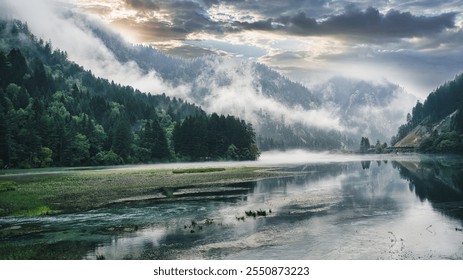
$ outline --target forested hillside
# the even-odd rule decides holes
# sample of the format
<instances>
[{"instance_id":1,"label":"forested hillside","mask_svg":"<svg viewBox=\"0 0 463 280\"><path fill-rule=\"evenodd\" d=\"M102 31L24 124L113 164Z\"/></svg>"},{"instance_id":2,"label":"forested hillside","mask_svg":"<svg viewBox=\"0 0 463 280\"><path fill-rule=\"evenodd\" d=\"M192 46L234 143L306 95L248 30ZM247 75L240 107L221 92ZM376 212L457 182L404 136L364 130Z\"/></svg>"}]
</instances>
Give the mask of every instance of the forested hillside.
<instances>
[{"instance_id":1,"label":"forested hillside","mask_svg":"<svg viewBox=\"0 0 463 280\"><path fill-rule=\"evenodd\" d=\"M324 150L339 149L353 143L348 136L343 135L333 127L318 127L320 115L313 110L323 109L321 99L300 83L294 82L265 65L245 60L211 55L192 59L185 59L169 56L149 46L128 44L122 37L83 17L75 15L95 37L99 39L120 63L134 62L145 75L154 70L165 83L175 87L184 86L189 88L187 95L190 100L210 113L218 111L223 114L231 114L244 118L252 123L258 136L257 143L261 150L267 150L293 148L306 148L314 150Z\"/></svg>"},{"instance_id":2,"label":"forested hillside","mask_svg":"<svg viewBox=\"0 0 463 280\"><path fill-rule=\"evenodd\" d=\"M392 138L391 144L405 146L413 143L405 143L406 137L412 139L416 139L415 144L419 151L426 152L463 152L463 73L452 81L448 82L441 86L431 93L423 103L417 102L417 104L407 116L407 123L401 126L398 131L397 135Z\"/></svg>"},{"instance_id":3,"label":"forested hillside","mask_svg":"<svg viewBox=\"0 0 463 280\"><path fill-rule=\"evenodd\" d=\"M357 139L366 134L373 139L388 140L397 131L397 127L403 123L406 114L413 106L416 99L397 86L386 81L376 83L337 77L317 85L309 89L301 84L293 81L265 65L251 61L211 55L192 59L183 59L166 55L150 46L129 44L120 36L83 16L74 15L86 26L78 25L99 39L119 63L135 63L145 75L153 71L166 83L174 87L183 86L188 88L187 98L196 104L200 104L206 111L228 113L242 117L253 123L257 136L257 144L261 150L296 148L307 148L312 150L357 149ZM319 125L327 121L334 125Z\"/></svg>"},{"instance_id":4,"label":"forested hillside","mask_svg":"<svg viewBox=\"0 0 463 280\"><path fill-rule=\"evenodd\" d=\"M20 168L54 166L104 165L111 164L151 162L165 160L242 159L256 159L258 155L252 126L237 118L229 116L207 115L201 108L178 99L159 95L146 94L127 86L122 86L94 76L91 72L68 60L65 52L54 50L51 44L35 37L25 24L15 21L0 20L0 166L10 168ZM208 149L208 143L217 143L215 149ZM202 129L194 129L195 135L187 131L194 126ZM217 122L221 122L219 127L228 129L217 129Z\"/></svg>"}]
</instances>

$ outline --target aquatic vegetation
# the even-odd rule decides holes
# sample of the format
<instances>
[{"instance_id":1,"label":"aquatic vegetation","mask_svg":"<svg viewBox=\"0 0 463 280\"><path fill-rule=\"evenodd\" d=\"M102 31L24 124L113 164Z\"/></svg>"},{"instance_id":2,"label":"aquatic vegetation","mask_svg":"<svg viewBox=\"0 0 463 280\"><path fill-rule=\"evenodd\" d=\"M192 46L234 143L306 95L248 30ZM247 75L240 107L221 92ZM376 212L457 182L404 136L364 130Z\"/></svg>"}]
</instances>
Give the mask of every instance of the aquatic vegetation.
<instances>
[{"instance_id":1,"label":"aquatic vegetation","mask_svg":"<svg viewBox=\"0 0 463 280\"><path fill-rule=\"evenodd\" d=\"M189 225L185 225L182 227L186 230L190 230L190 233L194 233L197 231L201 231L205 228L204 227L213 225L213 219L205 218L207 219L203 222L198 222L194 220L193 219Z\"/></svg>"},{"instance_id":2,"label":"aquatic vegetation","mask_svg":"<svg viewBox=\"0 0 463 280\"><path fill-rule=\"evenodd\" d=\"M227 169L223 168L195 168L191 169L181 169L173 170L172 173L175 174L194 173L200 173L213 172L217 172L224 171Z\"/></svg>"},{"instance_id":3,"label":"aquatic vegetation","mask_svg":"<svg viewBox=\"0 0 463 280\"><path fill-rule=\"evenodd\" d=\"M255 211L249 210L251 211L245 211L246 216L249 217L254 217L252 218L261 217L266 217L268 215L266 210L258 209L260 210ZM269 213L272 213L271 209L270 208Z\"/></svg>"}]
</instances>

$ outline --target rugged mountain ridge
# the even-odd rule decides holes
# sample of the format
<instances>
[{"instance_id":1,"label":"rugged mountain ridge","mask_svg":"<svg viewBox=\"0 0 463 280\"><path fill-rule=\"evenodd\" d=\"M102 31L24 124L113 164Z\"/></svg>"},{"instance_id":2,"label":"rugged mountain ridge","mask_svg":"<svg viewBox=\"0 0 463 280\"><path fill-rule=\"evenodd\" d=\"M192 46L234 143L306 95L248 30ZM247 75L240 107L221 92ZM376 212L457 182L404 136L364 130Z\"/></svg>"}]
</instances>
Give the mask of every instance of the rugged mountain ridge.
<instances>
[{"instance_id":1,"label":"rugged mountain ridge","mask_svg":"<svg viewBox=\"0 0 463 280\"><path fill-rule=\"evenodd\" d=\"M320 150L333 149L356 148L359 137L366 136L386 142L393 135L398 125L403 122L407 110L412 107L416 99L396 85L385 81L377 84L337 77L310 89L293 81L262 64L240 59L214 56L209 56L193 59L183 59L171 57L148 46L134 46L127 43L119 36L98 25L88 23L89 28L121 62L134 61L146 74L153 70L167 83L175 87L187 87L189 92L182 96L188 100L203 107L207 111L214 111L226 114L233 113L253 123L258 137L258 143L262 149L301 147ZM168 95L177 94L175 90Z\"/></svg>"},{"instance_id":2,"label":"rugged mountain ridge","mask_svg":"<svg viewBox=\"0 0 463 280\"><path fill-rule=\"evenodd\" d=\"M436 152L441 153L454 152L463 153L463 74L460 74L452 81L446 83L431 92L423 103L418 102L412 110L407 116L407 122L400 126L396 136L393 137L391 143L395 148L402 149L406 148L413 149L423 152Z\"/></svg>"},{"instance_id":3,"label":"rugged mountain ridge","mask_svg":"<svg viewBox=\"0 0 463 280\"><path fill-rule=\"evenodd\" d=\"M336 109L342 124L347 127L357 130L353 134L359 139L364 136L368 137L374 141L387 142L393 134L394 135L398 127L405 119L406 114L416 101L416 97L409 94L400 87L387 81L383 81L375 83L339 77L334 77L326 82L315 87L314 91L318 92L322 99L323 104Z\"/></svg>"}]
</instances>

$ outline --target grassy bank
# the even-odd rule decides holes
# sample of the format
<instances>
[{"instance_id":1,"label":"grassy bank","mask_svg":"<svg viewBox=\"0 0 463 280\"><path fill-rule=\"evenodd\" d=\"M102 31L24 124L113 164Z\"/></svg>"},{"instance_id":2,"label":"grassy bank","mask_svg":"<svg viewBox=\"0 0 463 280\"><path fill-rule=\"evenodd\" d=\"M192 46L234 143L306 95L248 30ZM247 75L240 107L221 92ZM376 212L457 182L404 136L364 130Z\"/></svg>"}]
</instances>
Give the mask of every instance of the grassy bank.
<instances>
[{"instance_id":1,"label":"grassy bank","mask_svg":"<svg viewBox=\"0 0 463 280\"><path fill-rule=\"evenodd\" d=\"M0 217L11 216L28 216L81 211L96 208L119 201L143 199L166 193L166 189L185 186L222 184L258 180L256 179L276 176L274 174L258 168L232 168L228 169L217 169L210 170L204 169L172 170L143 170L139 171L125 170L81 171L76 172L60 173L9 174L0 177L0 181L9 183L4 184L12 187L0 193Z\"/></svg>"}]
</instances>

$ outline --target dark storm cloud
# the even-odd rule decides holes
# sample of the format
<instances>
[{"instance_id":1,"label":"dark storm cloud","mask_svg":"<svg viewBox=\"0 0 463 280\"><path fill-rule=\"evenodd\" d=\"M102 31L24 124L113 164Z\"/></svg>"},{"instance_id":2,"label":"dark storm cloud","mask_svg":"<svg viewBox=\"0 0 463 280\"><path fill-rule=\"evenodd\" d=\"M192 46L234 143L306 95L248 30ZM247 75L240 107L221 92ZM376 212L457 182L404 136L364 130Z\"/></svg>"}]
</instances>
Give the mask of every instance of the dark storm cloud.
<instances>
[{"instance_id":1,"label":"dark storm cloud","mask_svg":"<svg viewBox=\"0 0 463 280\"><path fill-rule=\"evenodd\" d=\"M223 33L223 23L211 20L206 10L208 5L218 1L181 1L177 0L173 1L153 0L124 0L129 7L139 12L138 16L114 20L113 24L129 27L136 32L141 39L145 41L158 41L179 40L184 40L188 34L198 32L205 32L213 34ZM147 17L146 10L158 11L163 13L169 15L170 20L167 21L161 18L155 16ZM140 21L136 18L140 16L145 19Z\"/></svg>"},{"instance_id":2,"label":"dark storm cloud","mask_svg":"<svg viewBox=\"0 0 463 280\"><path fill-rule=\"evenodd\" d=\"M395 10L390 10L385 14L381 14L376 8L369 8L365 11L353 10L349 10L344 14L332 17L319 25L322 32L338 34L346 33L349 34L385 36L404 37L421 36L440 32L448 28L454 28L456 13L446 13L436 16L429 17L421 16L416 16L408 12L402 12Z\"/></svg>"},{"instance_id":3,"label":"dark storm cloud","mask_svg":"<svg viewBox=\"0 0 463 280\"><path fill-rule=\"evenodd\" d=\"M220 31L221 27L220 23L210 20L209 16L206 12L201 5L195 2L185 1L177 1L171 3L169 8L170 8L174 16L173 17L174 31L178 31L188 33L196 32L201 31Z\"/></svg>"},{"instance_id":4,"label":"dark storm cloud","mask_svg":"<svg viewBox=\"0 0 463 280\"><path fill-rule=\"evenodd\" d=\"M288 0L284 1L278 0L254 1L248 1L250 0L242 1L234 1L217 1L223 4L229 5L243 11L248 11L252 12L257 13L266 18L275 18L280 16L283 14L294 14L299 11L303 11L309 15L318 16L321 14L331 11L332 10L324 6L334 1L330 0Z\"/></svg>"},{"instance_id":5,"label":"dark storm cloud","mask_svg":"<svg viewBox=\"0 0 463 280\"><path fill-rule=\"evenodd\" d=\"M126 4L136 9L144 9L159 10L159 6L156 0L124 0Z\"/></svg>"},{"instance_id":6,"label":"dark storm cloud","mask_svg":"<svg viewBox=\"0 0 463 280\"><path fill-rule=\"evenodd\" d=\"M325 0L311 0L301 1L297 0L281 1L270 0L264 1L233 0L173 1L150 0L124 0L131 8L143 10L147 9L160 10L169 14L172 19L169 23L159 21L155 18L150 19L147 27L152 26L153 30L166 34L173 32L172 36L178 38L182 33L185 37L189 33L202 32L216 34L238 32L246 30L257 30L304 36L317 36L330 35L355 36L373 40L380 38L407 38L417 36L421 37L438 33L450 28L455 28L455 20L457 13L443 13L439 15L431 16L414 15L410 12L403 12L392 9L385 13L381 13L378 9L371 7L362 10L351 4L344 4L344 10L340 12L334 8L328 8L330 3L334 6L334 2ZM241 13L252 12L259 15L263 20L244 19L225 21L212 20L207 10L212 6L220 4L226 5ZM423 5L437 4L436 2L426 1Z\"/></svg>"},{"instance_id":7,"label":"dark storm cloud","mask_svg":"<svg viewBox=\"0 0 463 280\"><path fill-rule=\"evenodd\" d=\"M456 13L446 13L436 16L427 17L423 16L416 16L408 12L402 12L395 10L390 10L385 14L380 13L376 8L369 8L364 11L348 8L343 14L332 16L324 20L319 22L314 18L309 17L302 11L292 16L284 16L274 19L251 23L238 23L243 29L266 30L273 30L298 35L351 35L373 37L396 37L400 38L418 36L425 36L441 32L448 28L455 28L455 21Z\"/></svg>"},{"instance_id":8,"label":"dark storm cloud","mask_svg":"<svg viewBox=\"0 0 463 280\"><path fill-rule=\"evenodd\" d=\"M139 29L146 28L145 34L151 31L167 35L172 31L171 37L178 38L181 33L185 35L196 32L203 32L217 34L221 34L229 32L237 32L248 29L253 30L266 30L270 31L276 29L272 25L272 20L270 16L275 15L280 16L282 12L292 9L305 7L316 7L321 6L328 1L324 0L310 0L302 1L298 0L280 1L269 0L264 2L241 0L213 0L193 1L189 0L183 1L176 0L172 1L154 0L124 0L127 5L136 10L144 11L148 9L155 10L161 10L168 13L172 17L172 22L164 22L154 18L148 20L143 23L138 23ZM264 17L269 17L269 19L264 21L245 21L241 22L215 21L210 18L207 9L214 5L220 4L226 5L242 12L251 11Z\"/></svg>"}]
</instances>

